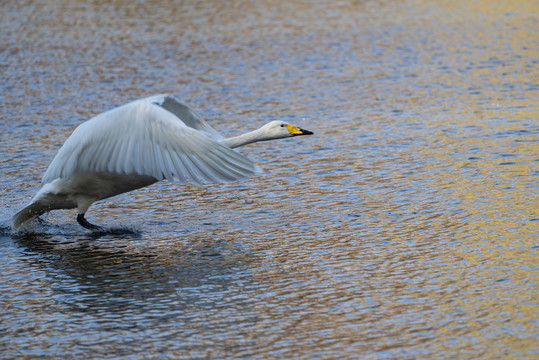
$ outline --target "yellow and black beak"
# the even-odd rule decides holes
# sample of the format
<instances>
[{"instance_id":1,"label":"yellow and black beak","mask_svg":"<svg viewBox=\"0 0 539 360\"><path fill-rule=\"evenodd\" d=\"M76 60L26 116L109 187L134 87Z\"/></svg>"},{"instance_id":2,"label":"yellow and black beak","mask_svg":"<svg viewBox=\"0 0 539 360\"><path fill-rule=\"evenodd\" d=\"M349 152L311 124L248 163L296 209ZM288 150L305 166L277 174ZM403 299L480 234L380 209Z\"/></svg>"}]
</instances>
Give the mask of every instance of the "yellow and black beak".
<instances>
[{"instance_id":1,"label":"yellow and black beak","mask_svg":"<svg viewBox=\"0 0 539 360\"><path fill-rule=\"evenodd\" d=\"M286 126L291 136L310 135L314 134L313 133L313 132L306 130L300 128L296 126L288 124Z\"/></svg>"}]
</instances>

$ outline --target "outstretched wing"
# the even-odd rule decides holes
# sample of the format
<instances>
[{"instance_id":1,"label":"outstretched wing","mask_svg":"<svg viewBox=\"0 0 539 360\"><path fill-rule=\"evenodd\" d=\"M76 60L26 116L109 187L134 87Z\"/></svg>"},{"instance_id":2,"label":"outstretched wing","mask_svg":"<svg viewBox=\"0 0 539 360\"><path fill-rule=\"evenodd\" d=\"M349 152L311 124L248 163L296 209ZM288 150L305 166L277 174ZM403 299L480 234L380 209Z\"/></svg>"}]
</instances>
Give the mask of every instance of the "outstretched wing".
<instances>
[{"instance_id":1,"label":"outstretched wing","mask_svg":"<svg viewBox=\"0 0 539 360\"><path fill-rule=\"evenodd\" d=\"M188 126L203 133L216 141L222 140L223 138L220 134L207 123L191 108L187 105L181 102L172 96L168 95L157 95L146 99L149 101L157 105L162 107L175 115Z\"/></svg>"},{"instance_id":2,"label":"outstretched wing","mask_svg":"<svg viewBox=\"0 0 539 360\"><path fill-rule=\"evenodd\" d=\"M187 107L182 107L180 102L174 102L165 96L158 107L153 98L139 100L98 115L77 127L58 152L43 177L42 184L48 183L57 178L63 178L77 173L98 172L124 174L134 174L151 176L158 180L174 178L185 183L189 179L197 184L204 181L210 182L231 181L248 177L258 171L258 167L247 158L197 130L197 126L208 127L211 131L216 132ZM188 118L187 114L193 116L186 120L191 126L187 125L176 116Z\"/></svg>"}]
</instances>

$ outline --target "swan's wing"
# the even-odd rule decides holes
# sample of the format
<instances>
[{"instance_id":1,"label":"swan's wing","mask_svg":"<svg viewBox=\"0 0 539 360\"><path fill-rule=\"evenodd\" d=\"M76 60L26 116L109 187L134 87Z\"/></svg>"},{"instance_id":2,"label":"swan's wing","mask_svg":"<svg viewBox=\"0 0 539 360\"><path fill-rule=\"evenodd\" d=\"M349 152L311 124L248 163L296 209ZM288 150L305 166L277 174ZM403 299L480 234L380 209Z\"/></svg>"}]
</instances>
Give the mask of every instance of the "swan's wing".
<instances>
[{"instance_id":1,"label":"swan's wing","mask_svg":"<svg viewBox=\"0 0 539 360\"><path fill-rule=\"evenodd\" d=\"M137 101L103 113L80 125L66 141L50 165L42 180L43 184L78 173L97 172L148 175L158 180L175 178L181 182L185 182L189 179L196 183L207 181L211 182L230 181L245 178L258 171L258 167L244 156L186 125L173 114L161 106L157 106L146 99Z\"/></svg>"},{"instance_id":2,"label":"swan's wing","mask_svg":"<svg viewBox=\"0 0 539 360\"><path fill-rule=\"evenodd\" d=\"M203 133L216 141L222 140L224 138L218 132L202 119L202 117L191 108L170 95L158 95L145 99L148 101L162 107L175 115L188 126Z\"/></svg>"}]
</instances>

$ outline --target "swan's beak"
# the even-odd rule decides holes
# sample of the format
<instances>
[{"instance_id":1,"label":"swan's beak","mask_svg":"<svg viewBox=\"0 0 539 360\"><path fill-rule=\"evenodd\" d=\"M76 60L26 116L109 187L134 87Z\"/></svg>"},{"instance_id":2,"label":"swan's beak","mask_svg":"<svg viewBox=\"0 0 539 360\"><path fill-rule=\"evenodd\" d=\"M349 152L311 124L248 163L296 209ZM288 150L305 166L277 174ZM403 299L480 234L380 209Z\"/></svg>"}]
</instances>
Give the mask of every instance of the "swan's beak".
<instances>
[{"instance_id":1,"label":"swan's beak","mask_svg":"<svg viewBox=\"0 0 539 360\"><path fill-rule=\"evenodd\" d=\"M296 126L288 124L287 127L288 130L291 136L308 135L312 135L313 133L313 132L306 130L300 128Z\"/></svg>"}]
</instances>

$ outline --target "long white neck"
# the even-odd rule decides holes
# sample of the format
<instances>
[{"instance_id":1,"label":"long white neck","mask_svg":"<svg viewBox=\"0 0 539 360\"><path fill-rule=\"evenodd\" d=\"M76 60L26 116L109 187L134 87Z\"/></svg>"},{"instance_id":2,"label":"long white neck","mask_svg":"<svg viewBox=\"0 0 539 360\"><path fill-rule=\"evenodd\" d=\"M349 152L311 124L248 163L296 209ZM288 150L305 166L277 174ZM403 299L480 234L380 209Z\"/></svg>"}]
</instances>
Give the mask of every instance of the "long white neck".
<instances>
[{"instance_id":1,"label":"long white neck","mask_svg":"<svg viewBox=\"0 0 539 360\"><path fill-rule=\"evenodd\" d=\"M262 128L256 130L237 136L224 139L219 142L231 148L235 148L237 147L246 145L255 142L265 140L269 140L264 135Z\"/></svg>"}]
</instances>

